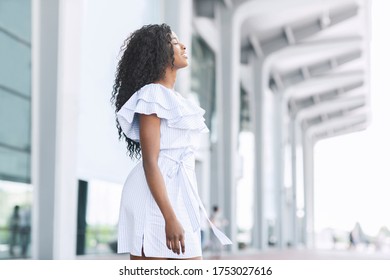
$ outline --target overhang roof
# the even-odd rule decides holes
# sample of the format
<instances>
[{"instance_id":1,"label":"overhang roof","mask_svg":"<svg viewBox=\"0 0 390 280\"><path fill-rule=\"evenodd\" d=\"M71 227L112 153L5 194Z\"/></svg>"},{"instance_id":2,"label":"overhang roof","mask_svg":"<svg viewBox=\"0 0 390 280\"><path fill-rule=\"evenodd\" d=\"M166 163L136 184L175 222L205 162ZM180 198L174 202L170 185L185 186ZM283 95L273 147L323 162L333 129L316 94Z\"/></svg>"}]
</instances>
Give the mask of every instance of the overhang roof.
<instances>
[{"instance_id":1,"label":"overhang roof","mask_svg":"<svg viewBox=\"0 0 390 280\"><path fill-rule=\"evenodd\" d=\"M255 57L263 59L266 66L263 72L251 75L241 74L243 86L247 89L252 89L249 76L256 80L256 75L263 75L262 79L268 81L265 85L276 94L281 94L288 105L289 116L294 117L302 110L314 110L322 108L321 103L330 110L333 105L337 108L347 96L360 95L365 96L364 101L360 106L368 112L369 101L368 74L369 42L370 38L369 29L369 0L241 0L218 0L232 11L233 22L239 23L240 44L241 48L240 58L243 65ZM328 122L331 117L323 113L316 124ZM195 20L197 26L212 26L210 21ZM341 114L339 118L333 118L332 122L342 121L348 114ZM246 74L249 67L242 67ZM261 94L270 90L264 88Z\"/></svg>"},{"instance_id":2,"label":"overhang roof","mask_svg":"<svg viewBox=\"0 0 390 280\"><path fill-rule=\"evenodd\" d=\"M350 129L344 119L349 117L349 109L362 109L367 113L369 90L366 82L368 78L368 48L369 32L367 27L368 17L368 10L366 1L362 0L312 1L296 1L293 8L285 3L290 1L263 1L263 10L257 14L253 12L242 22L241 35L242 62L247 62L249 58L249 53L253 52L256 56L265 57L272 60L269 70L269 81L268 86L277 94L282 94L289 101L290 117L302 110L319 110L327 107L327 112L319 112L311 118L306 118L307 126L341 122L346 131ZM363 96L360 103L350 107L346 105L345 96L357 93ZM236 7L252 1L231 1ZM338 109L343 104L348 107L339 110ZM279 7L275 9L275 2L279 2ZM328 130L326 136L331 135Z\"/></svg>"}]
</instances>

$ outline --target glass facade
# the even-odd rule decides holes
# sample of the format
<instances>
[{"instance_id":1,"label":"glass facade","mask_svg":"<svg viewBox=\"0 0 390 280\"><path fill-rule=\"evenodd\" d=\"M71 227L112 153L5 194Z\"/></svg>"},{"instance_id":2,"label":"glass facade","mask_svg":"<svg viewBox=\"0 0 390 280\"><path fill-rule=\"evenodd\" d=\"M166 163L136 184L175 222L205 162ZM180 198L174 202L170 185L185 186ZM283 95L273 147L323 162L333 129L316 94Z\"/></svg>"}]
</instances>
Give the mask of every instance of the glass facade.
<instances>
[{"instance_id":1,"label":"glass facade","mask_svg":"<svg viewBox=\"0 0 390 280\"><path fill-rule=\"evenodd\" d=\"M122 185L115 184L103 181L93 180L88 182L84 181L79 181L78 223L77 235L77 255L86 255L95 254L93 255L116 253L117 243L117 222L119 214L119 208L122 189ZM116 204L119 207L111 207Z\"/></svg>"},{"instance_id":2,"label":"glass facade","mask_svg":"<svg viewBox=\"0 0 390 280\"><path fill-rule=\"evenodd\" d=\"M28 183L30 182L31 127L31 4L30 0L0 0L0 113L0 180L4 180Z\"/></svg>"},{"instance_id":3,"label":"glass facade","mask_svg":"<svg viewBox=\"0 0 390 280\"><path fill-rule=\"evenodd\" d=\"M31 211L32 195L30 163L31 159L31 0L0 0L0 258L25 258L30 256Z\"/></svg>"},{"instance_id":4,"label":"glass facade","mask_svg":"<svg viewBox=\"0 0 390 280\"><path fill-rule=\"evenodd\" d=\"M210 130L211 137L217 132L216 125L216 81L215 83L216 75L215 54L200 36L193 36L192 41L192 50L191 73L191 91L196 94L199 99L200 106L206 111L205 116L206 123Z\"/></svg>"}]
</instances>

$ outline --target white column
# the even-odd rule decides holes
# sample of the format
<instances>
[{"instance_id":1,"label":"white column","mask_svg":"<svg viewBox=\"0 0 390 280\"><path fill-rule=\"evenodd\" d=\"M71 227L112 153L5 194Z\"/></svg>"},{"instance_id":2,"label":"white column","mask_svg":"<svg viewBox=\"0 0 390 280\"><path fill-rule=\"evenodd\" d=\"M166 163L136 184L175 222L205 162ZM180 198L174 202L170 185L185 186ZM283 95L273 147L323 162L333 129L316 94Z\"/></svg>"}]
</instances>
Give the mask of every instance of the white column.
<instances>
[{"instance_id":1,"label":"white column","mask_svg":"<svg viewBox=\"0 0 390 280\"><path fill-rule=\"evenodd\" d=\"M273 116L274 124L271 132L274 136L274 177L275 189L274 187L275 194L276 216L276 229L277 246L280 248L284 247L284 243L283 228L285 222L284 213L285 196L284 183L284 154L285 150L284 133L285 126L284 125L284 116L285 112L284 107L285 103L283 99L283 92L275 92L272 97L274 100L274 109Z\"/></svg>"},{"instance_id":2,"label":"white column","mask_svg":"<svg viewBox=\"0 0 390 280\"><path fill-rule=\"evenodd\" d=\"M223 205L223 178L220 177L220 174L222 174L222 167L220 163L219 153L220 147L219 142L224 140L218 139L216 143L211 143L210 163L210 167L212 171L210 174L210 205L205 205L208 210L211 211L213 205ZM222 125L220 121L217 125Z\"/></svg>"},{"instance_id":3,"label":"white column","mask_svg":"<svg viewBox=\"0 0 390 280\"><path fill-rule=\"evenodd\" d=\"M223 136L223 131L225 124L224 113L224 106L223 101L225 97L223 83L223 69L225 66L224 61L224 56L220 50L222 46L221 42L222 36L220 36L216 38L217 46L215 52L216 74L215 72L216 82L216 109L217 113L216 118L217 136L216 142L211 144L211 165L215 173L211 175L210 182L211 186L210 191L210 196L211 206L218 205L221 207L224 203L224 193L225 189L224 184L225 180L224 175L224 167L222 163L224 159L223 156L223 147L220 143L224 141ZM216 6L218 7L215 11L215 21L217 33L219 36L222 28L220 6Z\"/></svg>"},{"instance_id":4,"label":"white column","mask_svg":"<svg viewBox=\"0 0 390 280\"><path fill-rule=\"evenodd\" d=\"M232 250L237 250L236 233L237 235L236 218L236 191L237 181L236 162L238 158L239 109L240 103L240 78L239 74L240 64L240 46L239 27L234 18L234 14L233 10L221 4L219 10L220 14L221 56L221 87L223 95L222 100L222 109L219 113L223 121L222 126L219 122L218 140L220 141L218 163L222 165L222 174L219 174L220 179L219 183L222 184L224 200L223 209L225 217L229 220L229 225L226 231L233 243Z\"/></svg>"},{"instance_id":5,"label":"white column","mask_svg":"<svg viewBox=\"0 0 390 280\"><path fill-rule=\"evenodd\" d=\"M298 229L297 227L298 235L298 241L300 245L306 246L307 241L306 220L306 202L305 197L306 193L305 186L305 182L304 175L305 177L304 158L304 151L305 147L303 137L304 139L304 134L303 129L300 123L296 122L296 128L295 132L296 138L295 137L296 143L296 165L297 173L296 171L297 195L297 220L300 219Z\"/></svg>"},{"instance_id":6,"label":"white column","mask_svg":"<svg viewBox=\"0 0 390 280\"><path fill-rule=\"evenodd\" d=\"M292 185L291 196L291 211L290 215L291 229L291 244L294 248L297 244L297 178L297 174L296 143L295 118L295 114L290 120L289 127L290 131L291 147L291 180Z\"/></svg>"},{"instance_id":7,"label":"white column","mask_svg":"<svg viewBox=\"0 0 390 280\"><path fill-rule=\"evenodd\" d=\"M32 91L33 96L32 121L33 134L32 145L32 182L34 190L33 214L32 253L33 259L74 259L76 250L76 232L77 190L76 161L78 90L79 70L81 23L83 1L50 0L33 0L33 53L32 57L33 73Z\"/></svg>"},{"instance_id":8,"label":"white column","mask_svg":"<svg viewBox=\"0 0 390 280\"><path fill-rule=\"evenodd\" d=\"M255 160L254 165L255 167L254 172L255 176L254 181L254 187L255 191L254 196L254 217L253 240L253 244L254 248L261 249L267 248L267 227L265 223L264 208L264 191L263 187L264 185L263 181L264 177L263 153L264 145L263 137L264 123L264 109L265 103L264 99L263 84L264 77L263 72L263 59L255 57L253 61L254 81L254 114L253 123L255 139Z\"/></svg>"},{"instance_id":9,"label":"white column","mask_svg":"<svg viewBox=\"0 0 390 280\"><path fill-rule=\"evenodd\" d=\"M180 40L182 42L186 45L187 49L191 50L192 38L193 2L192 0L164 0L164 22L168 24L171 27L172 31L176 33ZM185 96L190 93L191 85L191 53L192 52L188 51L189 58L189 62L190 66L178 72L178 74L175 86L175 90L176 90Z\"/></svg>"},{"instance_id":10,"label":"white column","mask_svg":"<svg viewBox=\"0 0 390 280\"><path fill-rule=\"evenodd\" d=\"M32 150L32 157L31 161L32 171L33 198L32 225L32 259L54 259L54 254L53 250L54 244L54 228L55 166L56 134L55 136L56 126L57 82L57 63L59 0L33 0L32 3Z\"/></svg>"},{"instance_id":11,"label":"white column","mask_svg":"<svg viewBox=\"0 0 390 280\"><path fill-rule=\"evenodd\" d=\"M314 248L314 170L313 166L314 162L313 155L313 140L308 138L307 135L303 135L303 147L304 181L304 185L305 195L304 193L305 201L305 217L304 215L306 238L306 247L310 249Z\"/></svg>"},{"instance_id":12,"label":"white column","mask_svg":"<svg viewBox=\"0 0 390 280\"><path fill-rule=\"evenodd\" d=\"M76 251L77 209L77 204L78 182L76 165L77 157L78 105L80 93L80 72L82 27L83 9L83 0L74 1L60 0L60 13L58 61L58 89L57 96L56 163L56 167L55 220L54 237L55 235L54 252L54 259L71 259L75 257Z\"/></svg>"}]
</instances>

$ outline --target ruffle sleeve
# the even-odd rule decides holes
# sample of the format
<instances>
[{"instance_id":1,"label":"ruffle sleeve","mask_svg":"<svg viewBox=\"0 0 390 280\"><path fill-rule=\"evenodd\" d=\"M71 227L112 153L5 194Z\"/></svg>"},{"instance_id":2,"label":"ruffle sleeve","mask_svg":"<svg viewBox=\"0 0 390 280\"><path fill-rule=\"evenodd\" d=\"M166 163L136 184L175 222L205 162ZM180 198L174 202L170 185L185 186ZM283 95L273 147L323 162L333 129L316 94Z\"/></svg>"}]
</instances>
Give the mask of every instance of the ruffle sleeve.
<instances>
[{"instance_id":1,"label":"ruffle sleeve","mask_svg":"<svg viewBox=\"0 0 390 280\"><path fill-rule=\"evenodd\" d=\"M138 114L147 114L145 115L155 114L162 119L166 119L168 127L180 129L196 130L200 132L207 132L209 131L205 123L203 116L205 112L203 109L190 101L182 97L176 92L158 84L147 84L135 93L132 96L122 107L117 113L117 119L125 135L132 140L139 142L139 118Z\"/></svg>"}]
</instances>

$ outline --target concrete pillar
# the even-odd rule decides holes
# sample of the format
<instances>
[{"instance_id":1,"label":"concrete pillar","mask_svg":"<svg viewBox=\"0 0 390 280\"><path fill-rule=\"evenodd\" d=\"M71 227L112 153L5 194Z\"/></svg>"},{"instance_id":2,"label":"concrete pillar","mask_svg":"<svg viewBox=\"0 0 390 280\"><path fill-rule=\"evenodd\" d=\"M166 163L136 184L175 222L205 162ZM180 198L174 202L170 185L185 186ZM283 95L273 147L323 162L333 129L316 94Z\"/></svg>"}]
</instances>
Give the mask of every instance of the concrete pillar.
<instances>
[{"instance_id":1,"label":"concrete pillar","mask_svg":"<svg viewBox=\"0 0 390 280\"><path fill-rule=\"evenodd\" d=\"M295 114L290 120L289 127L290 131L291 147L291 179L292 187L291 194L291 210L290 214L291 232L290 234L291 238L291 246L294 247L297 245L297 188L297 178L296 174L297 170L296 145L297 145L296 141L295 120Z\"/></svg>"},{"instance_id":2,"label":"concrete pillar","mask_svg":"<svg viewBox=\"0 0 390 280\"><path fill-rule=\"evenodd\" d=\"M294 116L294 138L295 144L292 152L294 153L295 161L294 160L295 176L295 194L296 210L294 220L295 220L296 228L295 234L296 234L297 245L306 245L306 206L305 195L304 172L304 156L303 151L304 147L303 142L303 137L304 137L301 125Z\"/></svg>"},{"instance_id":3,"label":"concrete pillar","mask_svg":"<svg viewBox=\"0 0 390 280\"><path fill-rule=\"evenodd\" d=\"M53 250L54 244L54 224L55 170L55 155L56 145L55 145L57 89L57 65L59 0L52 1L46 0L33 0L32 3L32 150L32 184L34 188L33 195L34 195L32 217L32 258L37 259L54 259L54 254Z\"/></svg>"},{"instance_id":4,"label":"concrete pillar","mask_svg":"<svg viewBox=\"0 0 390 280\"><path fill-rule=\"evenodd\" d=\"M274 134L274 168L275 172L274 174L275 194L276 216L276 231L277 245L280 249L284 247L284 241L283 228L286 221L284 217L284 205L285 201L284 178L284 157L285 147L284 138L285 132L284 119L285 109L284 107L285 103L283 99L283 92L275 92L272 97L274 100L274 107L273 118L274 124L272 128L272 134Z\"/></svg>"},{"instance_id":5,"label":"concrete pillar","mask_svg":"<svg viewBox=\"0 0 390 280\"><path fill-rule=\"evenodd\" d=\"M314 165L313 152L313 146L312 139L310 139L305 135L303 138L303 153L304 175L304 187L305 193L304 197L305 203L305 215L304 219L305 223L306 241L306 247L310 249L314 248L314 170L313 163Z\"/></svg>"},{"instance_id":6,"label":"concrete pillar","mask_svg":"<svg viewBox=\"0 0 390 280\"><path fill-rule=\"evenodd\" d=\"M289 123L289 136L291 140L291 166L292 206L292 210L289 216L291 227L291 246L296 247L307 246L307 229L306 231L307 223L306 224L307 217L306 215L307 211L307 195L305 187L306 186L305 181L306 172L305 165L305 147L303 138L305 137L302 126L302 119L298 118L299 111L297 112L295 108L291 108L292 111ZM289 98L286 98L286 102L289 102Z\"/></svg>"},{"instance_id":7,"label":"concrete pillar","mask_svg":"<svg viewBox=\"0 0 390 280\"><path fill-rule=\"evenodd\" d=\"M217 205L223 205L223 178L220 177L219 174L222 174L222 166L219 161L219 157L218 150L220 151L219 142L224 140L218 139L218 142L211 144L210 161L210 167L213 172L210 172L210 200L209 205L205 205L207 209L212 210L212 206Z\"/></svg>"},{"instance_id":8,"label":"concrete pillar","mask_svg":"<svg viewBox=\"0 0 390 280\"><path fill-rule=\"evenodd\" d=\"M217 205L221 206L224 205L225 180L224 175L224 167L222 163L223 157L223 147L220 142L224 142L223 136L223 132L225 121L223 113L224 111L224 106L223 101L225 97L223 85L223 67L225 67L223 53L219 50L222 46L221 41L221 36L215 39L218 43L215 52L216 73L215 74L216 79L215 83L216 87L216 107L217 115L216 113L217 133L216 142L211 144L211 166L213 166L214 174L211 174L210 182L211 186L210 191L210 206ZM215 11L215 24L217 25L216 29L221 31L221 18L219 6Z\"/></svg>"},{"instance_id":9,"label":"concrete pillar","mask_svg":"<svg viewBox=\"0 0 390 280\"><path fill-rule=\"evenodd\" d=\"M264 206L264 199L263 180L264 176L263 167L263 155L264 143L263 139L264 115L264 105L263 81L265 77L262 75L263 63L264 62L262 58L254 58L253 62L254 80L254 114L253 123L255 139L255 168L254 172L255 176L254 181L255 186L254 187L255 191L254 196L254 217L253 240L253 247L259 249L263 249L267 247L267 227L265 223Z\"/></svg>"},{"instance_id":10,"label":"concrete pillar","mask_svg":"<svg viewBox=\"0 0 390 280\"><path fill-rule=\"evenodd\" d=\"M77 143L77 119L79 75L80 68L79 63L81 49L80 44L81 24L83 1L50 0L33 0L32 63L33 70L32 89L32 182L34 189L32 247L32 258L37 259L74 259L76 251L77 191L76 161Z\"/></svg>"},{"instance_id":11,"label":"concrete pillar","mask_svg":"<svg viewBox=\"0 0 390 280\"><path fill-rule=\"evenodd\" d=\"M168 24L171 27L172 31L176 33L180 40L180 41L184 43L189 50L191 48L192 38L192 29L193 9L193 5L192 0L164 0L164 22ZM191 84L191 67L188 67L178 72L178 74L175 86L175 90L176 90L185 96L190 93ZM189 59L189 64L191 64L191 53L192 52L188 51Z\"/></svg>"},{"instance_id":12,"label":"concrete pillar","mask_svg":"<svg viewBox=\"0 0 390 280\"><path fill-rule=\"evenodd\" d=\"M237 177L236 162L238 158L239 111L240 105L240 77L239 73L240 65L240 47L239 26L235 23L233 10L221 4L219 9L220 15L221 57L219 70L221 70L221 89L223 94L222 103L222 109L220 112L220 120L224 120L219 125L218 139L220 142L218 146L219 150L219 158L218 163L222 165L221 174L218 175L221 179L219 183L222 184L224 200L222 207L224 212L224 216L229 220L229 224L226 230L227 235L231 238L233 244L231 248L233 251L238 249L236 239L237 230L236 225L236 189Z\"/></svg>"}]
</instances>

